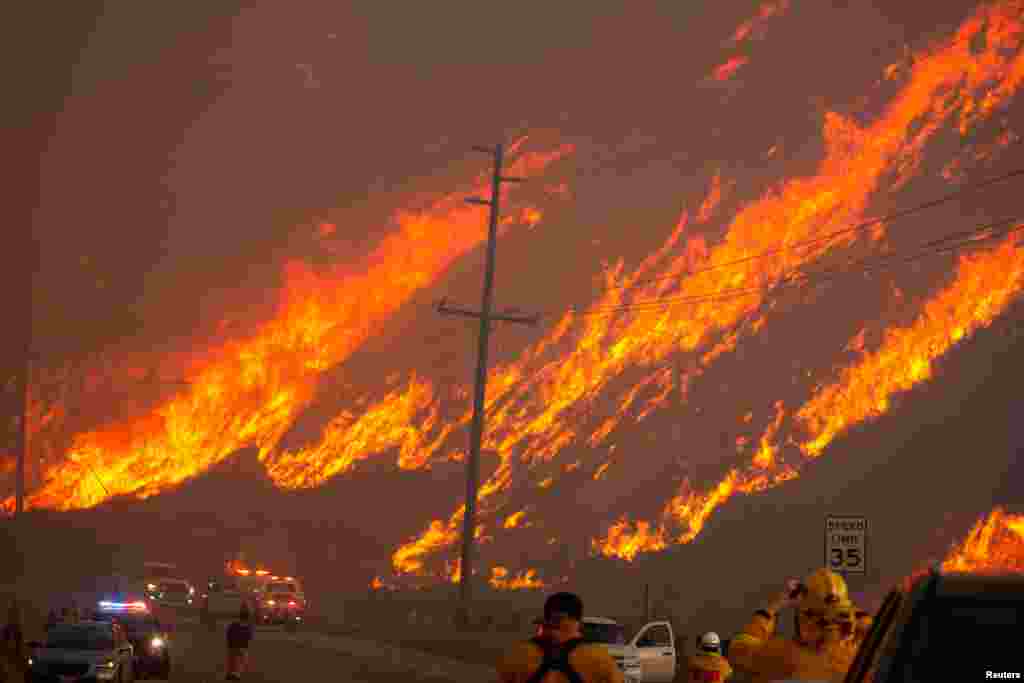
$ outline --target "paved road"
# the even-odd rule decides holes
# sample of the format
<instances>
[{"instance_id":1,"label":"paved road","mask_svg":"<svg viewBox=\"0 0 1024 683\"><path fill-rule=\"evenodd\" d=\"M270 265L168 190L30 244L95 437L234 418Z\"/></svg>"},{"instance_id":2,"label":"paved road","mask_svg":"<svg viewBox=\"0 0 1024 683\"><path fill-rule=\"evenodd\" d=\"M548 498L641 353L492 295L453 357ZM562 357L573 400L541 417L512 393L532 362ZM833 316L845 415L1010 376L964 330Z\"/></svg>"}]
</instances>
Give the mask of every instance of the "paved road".
<instances>
[{"instance_id":1,"label":"paved road","mask_svg":"<svg viewBox=\"0 0 1024 683\"><path fill-rule=\"evenodd\" d=\"M248 683L297 683L326 678L363 683L397 683L401 682L445 683L474 682L495 680L492 669L431 656L417 651L405 650L374 642L308 632L287 633L279 629L262 627L257 630L250 651L250 669L244 680ZM224 632L222 624L214 633L192 624L180 624L174 636L175 663L172 680L187 683L211 683L224 679Z\"/></svg>"}]
</instances>

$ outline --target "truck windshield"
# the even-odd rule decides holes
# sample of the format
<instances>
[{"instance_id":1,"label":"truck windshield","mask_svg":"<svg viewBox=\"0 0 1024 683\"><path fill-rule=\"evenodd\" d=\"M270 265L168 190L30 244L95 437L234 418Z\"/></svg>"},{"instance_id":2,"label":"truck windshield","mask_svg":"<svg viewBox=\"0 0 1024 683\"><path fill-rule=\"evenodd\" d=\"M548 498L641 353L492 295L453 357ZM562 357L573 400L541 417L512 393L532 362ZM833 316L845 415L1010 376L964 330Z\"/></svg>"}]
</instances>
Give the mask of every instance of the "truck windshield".
<instances>
[{"instance_id":1,"label":"truck windshield","mask_svg":"<svg viewBox=\"0 0 1024 683\"><path fill-rule=\"evenodd\" d=\"M174 567L159 565L147 565L145 568L147 576L154 579L162 579L173 578Z\"/></svg>"},{"instance_id":2,"label":"truck windshield","mask_svg":"<svg viewBox=\"0 0 1024 683\"><path fill-rule=\"evenodd\" d=\"M620 645L625 644L625 632L624 627L618 624L595 623L591 622L583 622L582 627L583 637L586 642Z\"/></svg>"},{"instance_id":3,"label":"truck windshield","mask_svg":"<svg viewBox=\"0 0 1024 683\"><path fill-rule=\"evenodd\" d=\"M297 592L295 585L291 583L270 583L267 587L267 592L274 593L293 593Z\"/></svg>"},{"instance_id":4,"label":"truck windshield","mask_svg":"<svg viewBox=\"0 0 1024 683\"><path fill-rule=\"evenodd\" d=\"M988 671L995 674L1020 671L1019 640L1019 624L1024 623L1024 595L1021 601L1006 601L958 599L938 600L927 607L909 624L910 630L904 637L904 651L900 657L906 680L936 680L952 672L961 672L966 664L982 668L981 677ZM978 656L974 659L965 656L965 641L979 644Z\"/></svg>"}]
</instances>

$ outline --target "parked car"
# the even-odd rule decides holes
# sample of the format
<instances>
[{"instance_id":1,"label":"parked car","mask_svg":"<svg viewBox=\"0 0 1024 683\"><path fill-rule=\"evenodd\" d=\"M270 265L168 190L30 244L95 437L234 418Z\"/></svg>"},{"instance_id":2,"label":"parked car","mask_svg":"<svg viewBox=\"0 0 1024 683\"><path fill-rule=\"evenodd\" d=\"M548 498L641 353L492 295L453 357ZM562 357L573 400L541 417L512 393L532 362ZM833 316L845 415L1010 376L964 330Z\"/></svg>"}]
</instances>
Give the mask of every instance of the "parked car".
<instances>
[{"instance_id":1,"label":"parked car","mask_svg":"<svg viewBox=\"0 0 1024 683\"><path fill-rule=\"evenodd\" d=\"M30 683L70 683L80 681L84 683L131 683L135 678L134 651L123 628L114 623L84 621L76 623L58 623L48 629L45 642L30 642L29 646L32 650L26 680Z\"/></svg>"}]
</instances>

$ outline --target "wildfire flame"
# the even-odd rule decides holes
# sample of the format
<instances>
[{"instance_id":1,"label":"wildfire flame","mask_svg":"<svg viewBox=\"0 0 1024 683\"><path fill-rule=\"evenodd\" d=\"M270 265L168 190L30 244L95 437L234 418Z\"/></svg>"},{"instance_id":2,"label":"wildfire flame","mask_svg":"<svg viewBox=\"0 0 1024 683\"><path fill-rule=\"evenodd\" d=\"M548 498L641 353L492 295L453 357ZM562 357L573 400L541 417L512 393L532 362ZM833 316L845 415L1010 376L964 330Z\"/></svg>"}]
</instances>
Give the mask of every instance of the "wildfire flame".
<instances>
[{"instance_id":1,"label":"wildfire flame","mask_svg":"<svg viewBox=\"0 0 1024 683\"><path fill-rule=\"evenodd\" d=\"M452 261L482 241L480 211L463 203L466 197L486 193L485 177L481 176L472 192L455 194L439 199L423 212L398 211L394 218L398 229L383 240L358 268L340 267L326 276L316 274L300 263L290 263L280 314L246 340L232 342L201 362L189 387L146 416L76 435L64 463L47 468L45 485L27 498L28 506L67 509L95 506L110 495L151 496L198 474L237 450L252 445L259 447L261 460L266 458L297 415L311 400L319 373L350 355L380 324L417 291L431 283ZM536 174L573 151L569 144L548 151L524 154L509 165L509 173L521 176ZM298 477L286 457L270 466L276 478ZM521 217L514 212L505 219L506 227ZM530 207L528 217L536 220L540 210ZM8 510L13 508L12 498L3 503Z\"/></svg>"},{"instance_id":2,"label":"wildfire flame","mask_svg":"<svg viewBox=\"0 0 1024 683\"><path fill-rule=\"evenodd\" d=\"M536 571L531 569L520 573L510 578L508 569L500 566L492 567L492 575L489 581L490 585L496 589L509 590L532 589L544 588L545 584L536 577Z\"/></svg>"},{"instance_id":3,"label":"wildfire flame","mask_svg":"<svg viewBox=\"0 0 1024 683\"><path fill-rule=\"evenodd\" d=\"M948 41L917 55L899 91L875 121L864 128L835 113L826 113L823 133L827 150L814 176L792 179L737 213L721 243L706 249L701 241L691 238L683 255L669 261L689 221L685 214L663 247L627 276L621 262L609 271L607 292L593 309L613 311L609 315L585 317L566 314L545 339L527 350L517 363L493 370L489 379L487 448L499 452L503 461L481 492L481 514L497 509L499 503L487 501L491 494L509 489L513 460L540 466L577 439L578 410L627 368L662 364L669 353L696 352L703 367L734 347L745 323L755 314L764 299L760 295L701 301L702 297L746 287L765 289L785 275L857 240L851 233L794 250L781 248L862 221L871 196L887 176L899 186L916 172L926 143L948 122L962 132L996 110L1019 86L1024 63L1020 50L1020 2L1008 2L979 9ZM713 509L738 491L750 493L798 476L793 465L766 466L775 456L763 449L750 473L731 470L720 483L701 494L684 481L680 494L667 503L662 520L679 529L674 540L682 543L694 538ZM667 541L666 532L636 525L631 531L621 518L599 545L605 554L632 558L638 548L657 550ZM664 370L658 370L627 393L617 412L599 431L609 435L647 391L647 409L668 399ZM621 305L668 296L665 306L616 311ZM548 361L543 351L568 346L570 350ZM735 264L695 273L693 265ZM422 541L413 539L398 551L405 554ZM746 258L772 249L775 255L760 259ZM658 279L649 275L660 267ZM882 230L870 236L880 240Z\"/></svg>"},{"instance_id":4,"label":"wildfire flame","mask_svg":"<svg viewBox=\"0 0 1024 683\"><path fill-rule=\"evenodd\" d=\"M607 268L604 293L587 312L567 312L514 362L493 368L488 378L486 450L498 455L498 466L480 488L480 515L505 517L493 529L523 528L522 504L510 508L512 487L528 479L545 489L579 467L592 474L589 481L606 481L610 460L559 465L552 460L574 445L597 457L614 449L602 448L625 421L640 422L674 396L685 402L687 383L764 324L765 292L784 278L858 242L854 232L808 244L813 239L860 222L877 191L900 187L918 172L926 145L946 127L965 136L1013 97L1024 78L1020 0L1009 0L980 7L951 38L886 72L897 92L873 122L863 125L832 111L824 113L824 155L813 174L784 181L733 215L721 240L709 245L694 229L713 221L732 183L715 176L697 211L685 211L663 245L629 273L621 260ZM465 455L449 441L471 420L468 408L455 420L444 420L430 380L413 375L357 411L345 411L329 422L316 442L291 452L277 449L280 438L311 399L318 374L348 357L396 309L482 238L479 210L463 208L463 194L438 200L424 213L397 213L398 229L358 268L321 276L300 265L291 266L281 314L247 340L231 343L199 364L191 387L148 416L76 436L65 466L51 468L47 485L29 499L31 505L66 509L97 504L108 495L75 465L89 464L112 494L152 495L195 475L245 445L257 445L271 479L286 488L314 487L381 453L396 451L401 468L424 468L439 459L458 460ZM861 355L788 418L783 404L778 402L748 467L731 468L718 483L703 488L686 479L655 522L618 517L591 549L625 559L695 539L716 507L738 493L754 493L798 476L800 463L786 462L779 436L785 426L799 436L794 450L801 459L816 457L849 427L887 411L890 397L930 378L933 361L999 315L1019 292L1024 261L1012 239L993 249L961 257L949 284L925 302L914 324L886 331L878 348L867 352L863 333L849 344ZM393 573L425 575L431 557L440 556L460 538L463 505L446 520L437 519L392 554ZM1020 536L1020 519L993 512L995 532L974 531L967 541L989 552L995 540ZM518 176L538 171L572 151L567 145L545 154L523 155L510 170ZM533 569L512 576L505 567L493 567L490 583L501 588L543 586ZM771 3L733 35L733 44L752 38L759 23L788 9L788 2ZM589 415L595 399L628 382L612 415ZM526 205L505 222L536 223L542 216L540 208ZM693 361L676 377L665 361L683 354ZM449 559L440 573L448 581L459 581L460 563ZM546 195L571 197L568 187L557 184ZM886 235L883 227L865 236L878 242ZM737 290L749 291L749 296L713 298ZM376 296L356 298L350 293L370 291ZM537 477L516 477L527 469Z\"/></svg>"},{"instance_id":5,"label":"wildfire flame","mask_svg":"<svg viewBox=\"0 0 1024 683\"><path fill-rule=\"evenodd\" d=\"M955 546L942 564L942 569L948 571L987 572L1024 572L1024 515L1008 514L1003 507L997 507L990 512L987 518L980 519L970 531L962 542Z\"/></svg>"}]
</instances>

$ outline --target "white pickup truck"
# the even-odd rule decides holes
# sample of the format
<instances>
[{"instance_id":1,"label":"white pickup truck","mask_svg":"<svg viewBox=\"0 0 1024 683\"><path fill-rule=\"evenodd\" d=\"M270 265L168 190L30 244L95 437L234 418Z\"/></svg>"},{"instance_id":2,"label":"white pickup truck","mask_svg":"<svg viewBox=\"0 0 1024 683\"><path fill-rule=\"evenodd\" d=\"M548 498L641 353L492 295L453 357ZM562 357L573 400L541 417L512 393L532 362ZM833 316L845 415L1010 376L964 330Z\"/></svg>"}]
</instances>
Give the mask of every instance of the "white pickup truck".
<instances>
[{"instance_id":1,"label":"white pickup truck","mask_svg":"<svg viewBox=\"0 0 1024 683\"><path fill-rule=\"evenodd\" d=\"M624 673L627 683L669 683L675 679L677 660L674 634L669 621L656 621L646 624L627 642L624 627L614 620L602 617L583 617L583 636L586 641L603 645L615 659Z\"/></svg>"}]
</instances>

